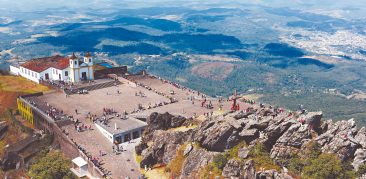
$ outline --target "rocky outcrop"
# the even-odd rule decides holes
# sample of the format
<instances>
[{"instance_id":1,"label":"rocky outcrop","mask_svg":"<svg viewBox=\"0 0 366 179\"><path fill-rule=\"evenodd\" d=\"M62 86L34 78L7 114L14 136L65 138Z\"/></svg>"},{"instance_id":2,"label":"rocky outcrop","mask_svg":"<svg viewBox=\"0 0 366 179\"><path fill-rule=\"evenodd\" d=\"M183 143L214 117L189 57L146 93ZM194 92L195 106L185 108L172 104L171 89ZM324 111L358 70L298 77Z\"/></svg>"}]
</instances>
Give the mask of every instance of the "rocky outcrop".
<instances>
[{"instance_id":1,"label":"rocky outcrop","mask_svg":"<svg viewBox=\"0 0 366 179\"><path fill-rule=\"evenodd\" d=\"M167 164L173 159L176 154L176 152L180 145L186 141L190 131L186 132L175 132L159 131L154 132L151 142L153 144L141 152L142 158L143 158L140 164L140 167L148 166L152 166L156 164ZM142 145L147 145L145 144L139 144Z\"/></svg>"},{"instance_id":2,"label":"rocky outcrop","mask_svg":"<svg viewBox=\"0 0 366 179\"><path fill-rule=\"evenodd\" d=\"M144 133L142 136L142 140L141 144L135 147L136 152L139 156L142 152L142 151L148 147L147 144L149 141L153 140L152 138L155 131L162 130L167 130L171 128L174 128L182 126L185 123L190 121L181 116L175 116L168 113L167 112L162 114L155 112L154 111L146 120L148 126L149 127L145 128Z\"/></svg>"},{"instance_id":3,"label":"rocky outcrop","mask_svg":"<svg viewBox=\"0 0 366 179\"><path fill-rule=\"evenodd\" d=\"M358 170L359 166L366 162L366 128L364 127L362 127L358 132L356 136L355 137L356 142L360 142L359 143L362 147L357 149L354 155L354 159L352 163L353 167L357 170Z\"/></svg>"},{"instance_id":4,"label":"rocky outcrop","mask_svg":"<svg viewBox=\"0 0 366 179\"><path fill-rule=\"evenodd\" d=\"M191 179L197 178L194 174L194 173L199 171L199 169L205 166L210 162L212 162L213 158L217 153L215 152L211 152L201 148L197 148L193 147L193 149L186 157L185 162L184 160L182 171L181 178L193 178Z\"/></svg>"},{"instance_id":5,"label":"rocky outcrop","mask_svg":"<svg viewBox=\"0 0 366 179\"><path fill-rule=\"evenodd\" d=\"M308 129L308 125L303 125L299 123L295 124L293 124L276 142L271 151L271 157L274 158L287 158L292 156L289 156L295 152L297 154L297 150L301 148L302 145L307 141L311 139L311 133Z\"/></svg>"},{"instance_id":6,"label":"rocky outcrop","mask_svg":"<svg viewBox=\"0 0 366 179\"><path fill-rule=\"evenodd\" d=\"M249 179L256 178L256 173L255 169L254 162L253 160L250 160L246 161L244 165L242 171L241 169L240 175L241 175L243 179Z\"/></svg>"},{"instance_id":7,"label":"rocky outcrop","mask_svg":"<svg viewBox=\"0 0 366 179\"><path fill-rule=\"evenodd\" d=\"M154 112L147 118L147 121L146 121L149 126L149 129L154 130L166 130L170 128L173 128L181 126L186 120L187 119L181 116L175 116L168 113L164 113L162 114Z\"/></svg>"},{"instance_id":8,"label":"rocky outcrop","mask_svg":"<svg viewBox=\"0 0 366 179\"><path fill-rule=\"evenodd\" d=\"M288 118L282 118L278 117L272 120L274 121L264 130L265 136L262 142L266 147L267 149L271 149L272 147L281 136L294 124L296 124L296 122L295 121Z\"/></svg>"},{"instance_id":9,"label":"rocky outcrop","mask_svg":"<svg viewBox=\"0 0 366 179\"><path fill-rule=\"evenodd\" d=\"M225 150L233 147L242 141L249 143L259 137L259 130L255 128L250 128L254 124L248 125L251 120L246 118L239 118L236 113L231 115L221 116L211 120L204 121L196 131L194 135L192 140L199 143L203 147L211 151L217 151L221 152ZM239 115L242 116L247 117L249 116L243 115Z\"/></svg>"},{"instance_id":10,"label":"rocky outcrop","mask_svg":"<svg viewBox=\"0 0 366 179\"><path fill-rule=\"evenodd\" d=\"M223 169L222 174L222 176L226 178L233 177L239 177L240 175L241 169L242 171L242 167L240 163L240 162L235 159L230 159L227 163Z\"/></svg>"},{"instance_id":11,"label":"rocky outcrop","mask_svg":"<svg viewBox=\"0 0 366 179\"><path fill-rule=\"evenodd\" d=\"M234 146L237 144L235 141L239 141L239 132L242 128L237 129L233 126L224 120L213 120L209 121L205 121L197 131L194 136L194 141L198 142L203 147L209 150L214 151L224 151L224 150Z\"/></svg>"},{"instance_id":12,"label":"rocky outcrop","mask_svg":"<svg viewBox=\"0 0 366 179\"><path fill-rule=\"evenodd\" d=\"M292 179L294 178L284 172L279 172L275 170L266 170L256 171L255 169L255 165L253 160L249 160L245 161L243 167L240 162L235 159L230 159L227 163L223 170L222 175L225 178L256 179Z\"/></svg>"},{"instance_id":13,"label":"rocky outcrop","mask_svg":"<svg viewBox=\"0 0 366 179\"><path fill-rule=\"evenodd\" d=\"M266 171L261 171L257 173L256 174L256 178L259 179L293 179L293 177L292 177L286 173L280 173L275 170L264 170Z\"/></svg>"},{"instance_id":14,"label":"rocky outcrop","mask_svg":"<svg viewBox=\"0 0 366 179\"><path fill-rule=\"evenodd\" d=\"M262 108L244 111L229 113L210 119L204 121L196 128L187 132L160 132L155 130L165 129L184 124L180 122L171 122L185 120L176 118L168 114L153 114L148 120L150 125L157 125L149 128L150 131L155 131L149 140L152 146L147 146L148 142L144 141L141 147L135 149L142 151L143 160L140 166L162 163L168 164L175 155L178 147L184 143L189 143L184 150L185 159L182 170L181 178L195 178L194 173L199 171L199 169L211 162L215 154L230 149L244 140L250 146L238 149L238 156L241 162L231 158L223 169L222 176L228 178L232 177L247 178L292 178L285 173L272 170L260 171L255 171L254 163L249 158L250 147L257 143L262 143L275 161L278 159L289 158L293 154L300 153L309 142L316 142L323 152L335 153L344 161L351 159L356 170L361 164L366 163L366 127L358 130L353 120L333 122L330 120L326 121L322 121L322 112L296 113L286 113L270 107L260 107ZM194 147L193 142L196 142L200 147Z\"/></svg>"},{"instance_id":15,"label":"rocky outcrop","mask_svg":"<svg viewBox=\"0 0 366 179\"><path fill-rule=\"evenodd\" d=\"M341 160L345 161L347 160L354 155L355 151L360 147L360 143L354 138L354 134L356 134L357 130L354 119L351 119L347 121L339 121L329 126L329 129L324 133L319 136L315 139L322 147L322 151L325 152L333 153L337 154L340 158Z\"/></svg>"}]
</instances>

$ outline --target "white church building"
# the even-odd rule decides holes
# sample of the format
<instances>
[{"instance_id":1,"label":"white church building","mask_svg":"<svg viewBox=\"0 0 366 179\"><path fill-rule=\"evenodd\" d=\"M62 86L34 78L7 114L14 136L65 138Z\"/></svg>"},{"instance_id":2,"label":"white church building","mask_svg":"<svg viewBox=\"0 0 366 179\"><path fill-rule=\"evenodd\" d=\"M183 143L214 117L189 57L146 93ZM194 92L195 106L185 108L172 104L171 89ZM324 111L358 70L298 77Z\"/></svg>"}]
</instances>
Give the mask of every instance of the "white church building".
<instances>
[{"instance_id":1,"label":"white church building","mask_svg":"<svg viewBox=\"0 0 366 179\"><path fill-rule=\"evenodd\" d=\"M94 80L94 70L93 59L90 53L88 52L82 57L77 57L74 53L70 56L66 57L58 55L53 56L34 59L28 61L18 66L12 65L10 67L10 72L16 75L18 75L38 83L42 80L58 81L71 82L76 83L83 80Z\"/></svg>"}]
</instances>

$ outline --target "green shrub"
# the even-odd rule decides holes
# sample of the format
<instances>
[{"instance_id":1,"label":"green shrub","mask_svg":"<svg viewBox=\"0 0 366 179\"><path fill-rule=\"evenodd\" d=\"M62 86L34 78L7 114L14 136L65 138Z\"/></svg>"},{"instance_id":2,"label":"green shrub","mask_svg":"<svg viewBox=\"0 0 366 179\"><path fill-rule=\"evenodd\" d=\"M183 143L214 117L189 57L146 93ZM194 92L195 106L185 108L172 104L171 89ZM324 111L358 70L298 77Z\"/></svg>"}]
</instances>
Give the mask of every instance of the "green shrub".
<instances>
[{"instance_id":1,"label":"green shrub","mask_svg":"<svg viewBox=\"0 0 366 179\"><path fill-rule=\"evenodd\" d=\"M228 159L229 155L226 153L222 154L218 154L213 157L213 162L214 166L221 170L223 169L228 161Z\"/></svg>"},{"instance_id":2,"label":"green shrub","mask_svg":"<svg viewBox=\"0 0 366 179\"><path fill-rule=\"evenodd\" d=\"M315 141L310 141L310 142L306 144L304 148L301 152L300 154L303 158L314 159L316 158L322 153L320 145Z\"/></svg>"},{"instance_id":3,"label":"green shrub","mask_svg":"<svg viewBox=\"0 0 366 179\"><path fill-rule=\"evenodd\" d=\"M249 159L251 159L254 161L257 172L258 171L262 168L266 170L270 169L274 169L278 171L280 171L281 168L277 165L275 164L271 158L269 153L266 150L264 145L259 143L258 143L250 150L249 155Z\"/></svg>"},{"instance_id":4,"label":"green shrub","mask_svg":"<svg viewBox=\"0 0 366 179\"><path fill-rule=\"evenodd\" d=\"M304 167L303 170L303 178L320 179L324 179L333 178L331 179L355 178L353 173L352 170L346 170L346 169L345 165L341 163L340 159L334 154L325 153L320 155L319 156L319 157L310 161L309 165Z\"/></svg>"},{"instance_id":5,"label":"green shrub","mask_svg":"<svg viewBox=\"0 0 366 179\"><path fill-rule=\"evenodd\" d=\"M319 145L316 141L311 141L301 150L298 156L293 156L290 160L288 166L289 171L294 174L303 178L316 179L326 179L330 178L335 179L340 178L345 178L350 179L355 178L355 172L353 172L353 168L349 162L341 162L341 161L336 154L322 153Z\"/></svg>"},{"instance_id":6,"label":"green shrub","mask_svg":"<svg viewBox=\"0 0 366 179\"><path fill-rule=\"evenodd\" d=\"M288 166L287 166L290 171L295 174L299 176L301 175L303 169L306 165L306 161L305 161L302 159L298 157L294 157L290 159Z\"/></svg>"},{"instance_id":7,"label":"green shrub","mask_svg":"<svg viewBox=\"0 0 366 179\"><path fill-rule=\"evenodd\" d=\"M361 165L360 165L357 172L356 173L357 177L360 177L364 174L366 174L366 163L365 163Z\"/></svg>"}]
</instances>

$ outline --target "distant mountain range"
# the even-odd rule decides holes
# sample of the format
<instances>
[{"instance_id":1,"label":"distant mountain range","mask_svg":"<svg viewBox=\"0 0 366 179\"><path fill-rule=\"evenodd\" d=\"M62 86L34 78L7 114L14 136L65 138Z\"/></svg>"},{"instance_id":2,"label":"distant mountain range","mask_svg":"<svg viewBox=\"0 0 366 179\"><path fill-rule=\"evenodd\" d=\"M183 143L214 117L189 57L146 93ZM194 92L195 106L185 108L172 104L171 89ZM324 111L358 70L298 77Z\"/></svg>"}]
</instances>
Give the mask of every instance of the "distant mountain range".
<instances>
[{"instance_id":1,"label":"distant mountain range","mask_svg":"<svg viewBox=\"0 0 366 179\"><path fill-rule=\"evenodd\" d=\"M197 4L190 2L195 5L156 6L136 8L123 8L119 6L101 7L95 6L84 8L57 7L29 12L23 11L8 11L0 16L0 62L3 68L10 63L37 57L52 55L56 53L67 54L74 52L80 53L91 50L96 58L113 60L122 65L128 65L133 73L143 70L183 84L213 96L229 96L234 89L245 95L257 96L259 101L281 105L290 108L302 103L311 110L323 110L326 118L345 119L355 117L360 124L366 124L366 96L362 94L366 91L366 44L365 19L361 17L357 19L345 12L350 10L339 9L335 15L334 10L307 8L298 6L290 8L280 8L261 5L234 3L231 7L229 2L219 4L207 3ZM351 11L357 13L363 9L356 9ZM329 93L329 89L336 91L336 93ZM357 96L351 99L346 96Z\"/></svg>"}]
</instances>

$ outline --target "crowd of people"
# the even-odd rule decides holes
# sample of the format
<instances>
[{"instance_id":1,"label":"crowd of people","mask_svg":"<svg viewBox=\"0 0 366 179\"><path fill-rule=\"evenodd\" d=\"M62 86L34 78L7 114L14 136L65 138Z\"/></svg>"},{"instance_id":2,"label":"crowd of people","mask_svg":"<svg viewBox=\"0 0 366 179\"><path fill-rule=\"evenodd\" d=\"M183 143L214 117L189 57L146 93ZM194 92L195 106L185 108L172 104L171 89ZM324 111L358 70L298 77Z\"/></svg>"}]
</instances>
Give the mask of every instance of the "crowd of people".
<instances>
[{"instance_id":1,"label":"crowd of people","mask_svg":"<svg viewBox=\"0 0 366 179\"><path fill-rule=\"evenodd\" d=\"M63 110L60 110L54 107L48 103L46 102L41 101L36 98L27 98L26 100L31 104L39 109L43 112L48 116L54 120L56 121L58 120L67 119L68 117L68 116L64 114Z\"/></svg>"},{"instance_id":2,"label":"crowd of people","mask_svg":"<svg viewBox=\"0 0 366 179\"><path fill-rule=\"evenodd\" d=\"M102 165L102 160L99 158L94 156L88 152L87 152L85 148L84 148L80 145L76 143L72 138L71 140L75 145L78 149L80 151L86 156L88 160L92 162L95 167L98 168L101 173L103 173L103 177L105 177L111 174L111 172L105 169Z\"/></svg>"}]
</instances>

